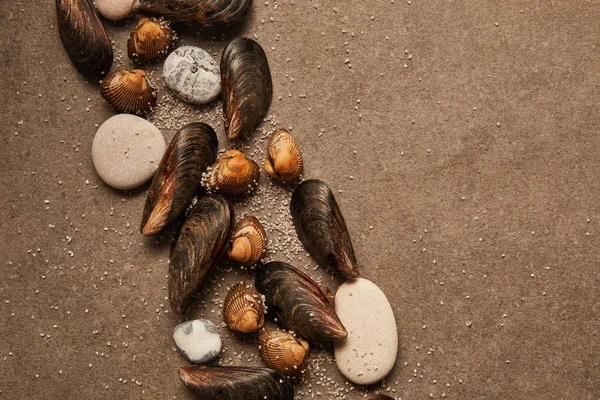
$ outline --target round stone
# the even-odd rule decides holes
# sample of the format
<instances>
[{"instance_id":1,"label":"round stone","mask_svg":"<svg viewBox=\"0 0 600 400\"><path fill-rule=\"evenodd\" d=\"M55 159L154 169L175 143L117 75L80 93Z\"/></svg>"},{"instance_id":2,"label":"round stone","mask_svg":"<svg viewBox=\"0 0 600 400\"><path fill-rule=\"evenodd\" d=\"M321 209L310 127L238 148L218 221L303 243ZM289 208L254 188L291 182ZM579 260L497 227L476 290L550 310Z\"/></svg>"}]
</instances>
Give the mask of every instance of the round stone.
<instances>
[{"instance_id":1,"label":"round stone","mask_svg":"<svg viewBox=\"0 0 600 400\"><path fill-rule=\"evenodd\" d=\"M361 278L357 278L341 285L335 296L335 311L348 333L347 339L334 341L334 354L338 368L345 377L352 382L361 385L371 385L383 379L392 369L396 360L398 348L398 337L395 319L392 309L384 293L371 281Z\"/></svg>"},{"instance_id":2,"label":"round stone","mask_svg":"<svg viewBox=\"0 0 600 400\"><path fill-rule=\"evenodd\" d=\"M117 21L123 19L127 17L131 14L133 6L133 0L95 0L96 7L99 13L105 18L110 20Z\"/></svg>"},{"instance_id":3,"label":"round stone","mask_svg":"<svg viewBox=\"0 0 600 400\"><path fill-rule=\"evenodd\" d=\"M222 346L221 338L214 324L208 320L200 319L185 322L178 325L174 328L173 334L173 338L178 349L189 361L200 364L208 362L215 358L220 353Z\"/></svg>"},{"instance_id":4,"label":"round stone","mask_svg":"<svg viewBox=\"0 0 600 400\"><path fill-rule=\"evenodd\" d=\"M163 74L166 84L177 96L186 101L193 104L204 104L209 102L216 98L221 89L219 68L217 63L211 55L201 48L190 46L184 46L176 49L168 56L164 63L163 70Z\"/></svg>"},{"instance_id":5,"label":"round stone","mask_svg":"<svg viewBox=\"0 0 600 400\"><path fill-rule=\"evenodd\" d=\"M141 185L152 177L158 166L166 148L165 140L159 129L147 120L131 114L118 114L108 119L98 128L92 144L92 155L93 163L97 173L104 182L115 189L125 190L132 189Z\"/></svg>"}]
</instances>

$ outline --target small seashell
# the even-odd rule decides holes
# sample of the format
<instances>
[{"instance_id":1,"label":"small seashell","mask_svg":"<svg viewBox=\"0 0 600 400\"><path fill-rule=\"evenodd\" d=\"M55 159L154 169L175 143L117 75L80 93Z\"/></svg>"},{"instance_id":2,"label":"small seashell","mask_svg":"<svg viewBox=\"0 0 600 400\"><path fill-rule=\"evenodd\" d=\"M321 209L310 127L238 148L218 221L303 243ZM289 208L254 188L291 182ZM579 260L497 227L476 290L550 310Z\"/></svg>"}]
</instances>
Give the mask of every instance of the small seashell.
<instances>
[{"instance_id":1,"label":"small seashell","mask_svg":"<svg viewBox=\"0 0 600 400\"><path fill-rule=\"evenodd\" d=\"M303 162L301 153L291 133L284 129L277 129L270 137L268 142L267 153L264 163L264 170L272 177L279 179L285 183L288 183L297 180L301 175L303 168Z\"/></svg>"},{"instance_id":2,"label":"small seashell","mask_svg":"<svg viewBox=\"0 0 600 400\"><path fill-rule=\"evenodd\" d=\"M279 371L288 376L297 376L307 367L309 346L308 342L302 339L297 338L290 333L277 329L262 329L258 334L258 345L260 356L268 367Z\"/></svg>"},{"instance_id":3,"label":"small seashell","mask_svg":"<svg viewBox=\"0 0 600 400\"><path fill-rule=\"evenodd\" d=\"M220 67L221 75L221 88L223 96L223 112L224 124L227 135L230 139L235 139L252 131L262 120L268 112L272 96L272 83L270 71L267 59L263 49L256 41L248 38L236 38L229 43L223 51Z\"/></svg>"},{"instance_id":4,"label":"small seashell","mask_svg":"<svg viewBox=\"0 0 600 400\"><path fill-rule=\"evenodd\" d=\"M228 256L233 259L244 265L251 265L257 263L262 257L266 250L268 240L264 229L256 217L250 216L246 216L239 221L235 226L232 244L228 252Z\"/></svg>"},{"instance_id":5,"label":"small seashell","mask_svg":"<svg viewBox=\"0 0 600 400\"><path fill-rule=\"evenodd\" d=\"M111 42L97 13L92 0L55 0L58 24L58 28L63 45L72 62L81 73L91 78L97 79L109 72L113 62L113 51Z\"/></svg>"},{"instance_id":6,"label":"small seashell","mask_svg":"<svg viewBox=\"0 0 600 400\"><path fill-rule=\"evenodd\" d=\"M140 19L136 27L129 37L127 44L128 56L133 61L137 63L145 63L165 56L171 50L177 35L166 20L145 17Z\"/></svg>"},{"instance_id":7,"label":"small seashell","mask_svg":"<svg viewBox=\"0 0 600 400\"><path fill-rule=\"evenodd\" d=\"M189 390L195 395L197 400L252 400L257 399L280 400L294 400L294 390L292 381L279 372L265 368L226 366L203 366L189 365L180 367L180 379Z\"/></svg>"},{"instance_id":8,"label":"small seashell","mask_svg":"<svg viewBox=\"0 0 600 400\"><path fill-rule=\"evenodd\" d=\"M197 23L205 27L221 27L229 25L240 20L247 12L252 2L251 0L134 0L133 5L134 12L150 16L161 17L178 22Z\"/></svg>"},{"instance_id":9,"label":"small seashell","mask_svg":"<svg viewBox=\"0 0 600 400\"><path fill-rule=\"evenodd\" d=\"M156 91L148 79L145 71L137 69L129 71L125 70L119 70L112 73L101 81L100 89L102 97L115 108L120 111L138 114L143 114L149 112L156 103Z\"/></svg>"},{"instance_id":10,"label":"small seashell","mask_svg":"<svg viewBox=\"0 0 600 400\"><path fill-rule=\"evenodd\" d=\"M231 330L241 333L248 333L255 332L263 327L264 323L264 308L261 296L256 289L253 284L246 282L241 282L232 286L225 299L223 306L223 313L224 321Z\"/></svg>"},{"instance_id":11,"label":"small seashell","mask_svg":"<svg viewBox=\"0 0 600 400\"><path fill-rule=\"evenodd\" d=\"M258 184L260 176L259 166L253 160L246 158L242 152L237 150L229 150L220 157L206 174L205 183L206 188L212 192L233 196L238 196L246 194L255 189Z\"/></svg>"}]
</instances>

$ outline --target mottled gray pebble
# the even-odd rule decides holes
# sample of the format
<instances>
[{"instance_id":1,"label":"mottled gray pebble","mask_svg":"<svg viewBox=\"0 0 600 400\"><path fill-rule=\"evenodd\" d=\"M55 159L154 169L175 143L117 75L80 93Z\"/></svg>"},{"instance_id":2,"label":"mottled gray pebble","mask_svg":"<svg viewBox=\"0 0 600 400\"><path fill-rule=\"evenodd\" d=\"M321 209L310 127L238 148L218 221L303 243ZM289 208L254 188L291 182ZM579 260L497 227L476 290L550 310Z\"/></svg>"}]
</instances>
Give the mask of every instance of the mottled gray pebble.
<instances>
[{"instance_id":1,"label":"mottled gray pebble","mask_svg":"<svg viewBox=\"0 0 600 400\"><path fill-rule=\"evenodd\" d=\"M190 103L195 104L204 104L213 100L219 93L221 89L220 82L220 74L218 64L210 54L201 48L190 46L183 46L174 50L167 58L164 63L163 70L163 74L167 85L177 96Z\"/></svg>"},{"instance_id":2,"label":"mottled gray pebble","mask_svg":"<svg viewBox=\"0 0 600 400\"><path fill-rule=\"evenodd\" d=\"M153 176L163 155L166 148L165 140L159 129L147 120L131 114L118 114L105 121L98 129L92 143L92 160L97 173L104 182L114 188L122 190L132 189L141 185Z\"/></svg>"},{"instance_id":3,"label":"mottled gray pebble","mask_svg":"<svg viewBox=\"0 0 600 400\"><path fill-rule=\"evenodd\" d=\"M174 328L173 334L173 338L177 347L184 356L191 362L200 364L208 362L217 357L221 350L222 345L221 338L214 324L208 320L200 319L185 322L178 325Z\"/></svg>"}]
</instances>

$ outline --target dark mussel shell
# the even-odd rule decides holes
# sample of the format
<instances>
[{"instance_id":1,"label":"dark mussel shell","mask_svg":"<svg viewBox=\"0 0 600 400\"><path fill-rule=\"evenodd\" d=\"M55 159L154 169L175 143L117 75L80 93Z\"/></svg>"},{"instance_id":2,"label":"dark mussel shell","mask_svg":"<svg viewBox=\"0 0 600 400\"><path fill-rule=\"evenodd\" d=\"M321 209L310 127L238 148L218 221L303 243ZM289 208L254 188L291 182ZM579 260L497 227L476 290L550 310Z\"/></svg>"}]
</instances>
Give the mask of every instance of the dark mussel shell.
<instances>
[{"instance_id":1,"label":"dark mussel shell","mask_svg":"<svg viewBox=\"0 0 600 400\"><path fill-rule=\"evenodd\" d=\"M260 399L277 400L293 400L294 396L293 383L281 373L270 369L264 368L226 366L203 366L191 365L180 367L180 378L184 385L193 392L197 399L202 400L256 400Z\"/></svg>"},{"instance_id":2,"label":"dark mussel shell","mask_svg":"<svg viewBox=\"0 0 600 400\"><path fill-rule=\"evenodd\" d=\"M189 204L194 196L201 187L202 175L206 168L215 161L217 153L218 143L215 131L207 124L197 122L185 125L176 134L167 148L148 191L140 229L144 235L150 235L158 233L180 216Z\"/></svg>"},{"instance_id":3,"label":"dark mussel shell","mask_svg":"<svg viewBox=\"0 0 600 400\"><path fill-rule=\"evenodd\" d=\"M315 258L319 265L330 268L349 279L359 276L359 271L351 240L342 214L331 190L324 182L315 179L304 181L294 190L290 204L292 219L300 240L308 252Z\"/></svg>"},{"instance_id":4,"label":"dark mussel shell","mask_svg":"<svg viewBox=\"0 0 600 400\"><path fill-rule=\"evenodd\" d=\"M346 330L335 313L327 297L319 287L309 276L285 262L269 262L261 267L257 272L255 283L257 290L265 296L265 300L269 310L274 309L279 322L283 323L284 327L294 332L301 337L310 340L327 340L342 339L347 336Z\"/></svg>"},{"instance_id":5,"label":"dark mussel shell","mask_svg":"<svg viewBox=\"0 0 600 400\"><path fill-rule=\"evenodd\" d=\"M376 394L376 395L369 396L367 400L394 400L394 398L387 395L381 394Z\"/></svg>"},{"instance_id":6,"label":"dark mussel shell","mask_svg":"<svg viewBox=\"0 0 600 400\"><path fill-rule=\"evenodd\" d=\"M166 19L178 22L198 23L205 27L220 27L229 25L241 19L249 9L252 2L251 0L135 0L133 4L133 11L147 16L162 17Z\"/></svg>"},{"instance_id":7,"label":"dark mussel shell","mask_svg":"<svg viewBox=\"0 0 600 400\"><path fill-rule=\"evenodd\" d=\"M73 64L82 74L91 78L99 78L106 74L110 71L113 61L113 52L110 40L91 0L56 0L56 5L58 28L63 45Z\"/></svg>"},{"instance_id":8,"label":"dark mussel shell","mask_svg":"<svg viewBox=\"0 0 600 400\"><path fill-rule=\"evenodd\" d=\"M221 84L223 96L224 123L227 134L230 139L238 138L255 128L266 115L269 108L272 96L272 84L270 70L266 56L261 46L254 40L247 38L236 38L227 45L223 52L220 65L221 75Z\"/></svg>"},{"instance_id":9,"label":"dark mussel shell","mask_svg":"<svg viewBox=\"0 0 600 400\"><path fill-rule=\"evenodd\" d=\"M223 197L216 195L207 195L199 198L196 204L190 212L180 230L177 238L171 248L168 285L170 303L173 310L180 315L185 312L195 294L201 289L205 279L212 267L216 265L225 253L230 239L234 224L234 212L233 207L229 201Z\"/></svg>"}]
</instances>

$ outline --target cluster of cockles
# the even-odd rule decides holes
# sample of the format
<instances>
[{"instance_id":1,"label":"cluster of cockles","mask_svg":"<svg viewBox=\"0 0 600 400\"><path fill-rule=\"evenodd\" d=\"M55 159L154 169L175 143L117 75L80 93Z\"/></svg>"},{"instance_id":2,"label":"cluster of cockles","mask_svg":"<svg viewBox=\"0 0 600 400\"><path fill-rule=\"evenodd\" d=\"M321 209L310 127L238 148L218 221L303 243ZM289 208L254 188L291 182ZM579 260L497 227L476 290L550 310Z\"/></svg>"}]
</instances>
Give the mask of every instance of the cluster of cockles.
<instances>
[{"instance_id":1,"label":"cluster of cockles","mask_svg":"<svg viewBox=\"0 0 600 400\"><path fill-rule=\"evenodd\" d=\"M228 329L241 334L256 334L259 353L268 368L205 366L185 366L180 368L180 379L199 399L293 399L294 394L291 377L300 375L308 363L309 341L328 341L344 339L348 334L332 307L332 293L323 291L311 277L286 262L261 263L268 244L266 232L257 218L248 215L236 222L230 199L249 194L258 186L260 171L258 164L237 150L228 150L217 159L218 140L214 129L205 123L195 122L181 127L167 147L148 191L140 229L143 235L156 235L178 220L183 221L171 248L168 284L170 306L178 314L183 315L203 288L209 274L225 255L244 266L258 265L255 282L241 282L231 287L224 302L223 317ZM59 30L65 49L77 69L89 77L102 79L100 87L102 96L117 110L144 115L156 105L156 90L142 69L110 71L113 59L112 46L91 0L56 0ZM229 139L241 138L253 131L267 114L272 96L271 74L265 53L256 41L246 38L236 38L223 49L220 67L225 130ZM320 266L326 267L348 279L359 276L359 272L350 237L342 214L330 187L320 180L306 180L296 186L291 197L290 208L294 226L303 245ZM134 0L131 11L145 15L137 24L128 41L128 55L134 63L141 65L164 57L173 47L177 36L168 21L199 23L207 27L224 26L240 20L250 6L251 0ZM304 166L301 152L291 133L284 129L276 129L269 138L263 167L270 176L285 183L298 183ZM269 309L282 329L264 328L265 306ZM389 397L380 395L371 398L380 399Z\"/></svg>"}]
</instances>

